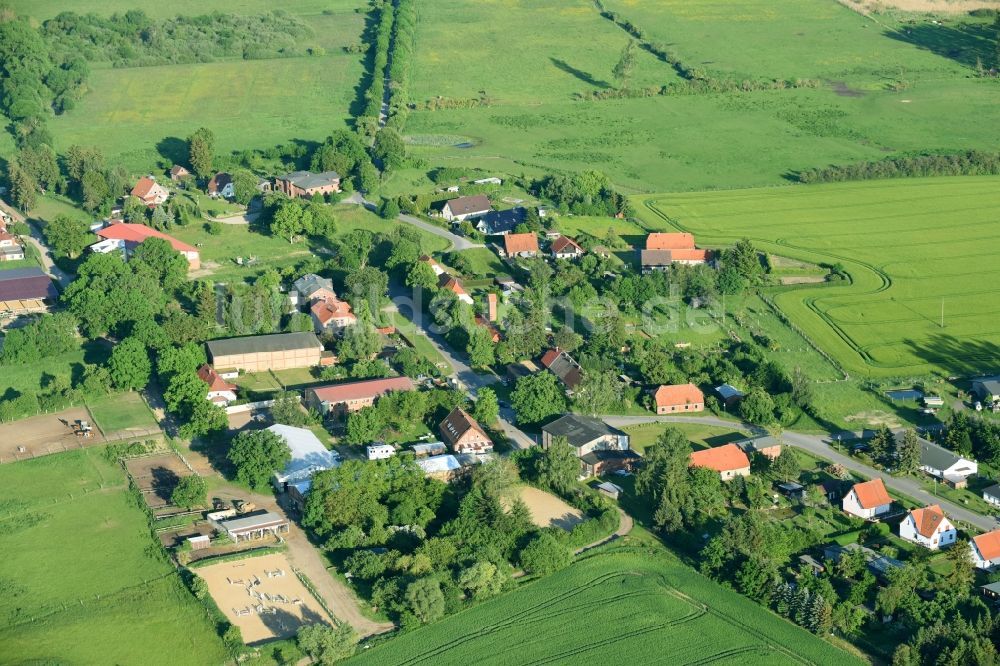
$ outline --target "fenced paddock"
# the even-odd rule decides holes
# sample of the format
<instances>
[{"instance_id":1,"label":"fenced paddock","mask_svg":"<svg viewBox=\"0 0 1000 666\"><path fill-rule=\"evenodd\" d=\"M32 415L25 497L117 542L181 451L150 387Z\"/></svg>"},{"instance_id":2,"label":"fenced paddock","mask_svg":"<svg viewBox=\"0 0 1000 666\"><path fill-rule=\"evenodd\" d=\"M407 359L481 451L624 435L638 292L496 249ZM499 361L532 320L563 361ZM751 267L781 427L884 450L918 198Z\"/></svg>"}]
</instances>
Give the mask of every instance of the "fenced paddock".
<instances>
[{"instance_id":1,"label":"fenced paddock","mask_svg":"<svg viewBox=\"0 0 1000 666\"><path fill-rule=\"evenodd\" d=\"M179 455L171 450L128 459L123 463L136 488L141 492L146 503L151 509L160 509L169 505L172 492L182 477L192 475L193 471Z\"/></svg>"},{"instance_id":2,"label":"fenced paddock","mask_svg":"<svg viewBox=\"0 0 1000 666\"><path fill-rule=\"evenodd\" d=\"M330 616L299 579L284 554L273 554L204 565L193 570L204 579L216 604L229 621L240 628L245 643L252 644L293 636L301 626L318 623L333 624Z\"/></svg>"},{"instance_id":3,"label":"fenced paddock","mask_svg":"<svg viewBox=\"0 0 1000 666\"><path fill-rule=\"evenodd\" d=\"M0 424L0 462L12 462L65 451L104 444L107 440L97 427L93 428L90 437L75 436L72 425L78 420L94 422L89 412L85 407L77 407L50 414L44 414L7 423Z\"/></svg>"}]
</instances>

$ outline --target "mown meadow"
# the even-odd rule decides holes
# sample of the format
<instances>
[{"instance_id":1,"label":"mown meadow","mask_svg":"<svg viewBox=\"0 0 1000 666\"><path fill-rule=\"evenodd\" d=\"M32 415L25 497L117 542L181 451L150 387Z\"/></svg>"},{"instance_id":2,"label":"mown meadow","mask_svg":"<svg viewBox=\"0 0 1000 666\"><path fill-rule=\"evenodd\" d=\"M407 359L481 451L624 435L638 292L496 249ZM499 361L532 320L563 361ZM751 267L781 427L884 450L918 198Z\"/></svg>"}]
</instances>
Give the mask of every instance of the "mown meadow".
<instances>
[{"instance_id":1,"label":"mown meadow","mask_svg":"<svg viewBox=\"0 0 1000 666\"><path fill-rule=\"evenodd\" d=\"M90 448L0 466L0 549L5 555L0 577L0 641L3 663L141 663L145 664L222 663L227 656L209 618L183 585L177 573L150 534L145 514L130 494L123 469L103 458L103 448Z\"/></svg>"},{"instance_id":2,"label":"mown meadow","mask_svg":"<svg viewBox=\"0 0 1000 666\"><path fill-rule=\"evenodd\" d=\"M363 653L348 663L363 665L469 664L620 663L624 655L634 664L701 663L790 665L803 663L840 664L860 663L857 659L696 573L658 546L593 555L550 577L456 615L447 622L428 626Z\"/></svg>"},{"instance_id":3,"label":"mown meadow","mask_svg":"<svg viewBox=\"0 0 1000 666\"><path fill-rule=\"evenodd\" d=\"M998 289L982 272L1000 252L1000 233L995 212L1000 203L997 177L957 177L949 178L896 180L721 192L675 194L636 198L637 208L651 228L679 228L694 233L700 244L725 245L746 236L768 252L816 263L843 264L851 279L846 283L779 287L772 294L777 305L819 346L836 357L848 371L862 377L907 376L934 371L947 375L967 375L985 372L992 368L1000 348Z\"/></svg>"}]
</instances>

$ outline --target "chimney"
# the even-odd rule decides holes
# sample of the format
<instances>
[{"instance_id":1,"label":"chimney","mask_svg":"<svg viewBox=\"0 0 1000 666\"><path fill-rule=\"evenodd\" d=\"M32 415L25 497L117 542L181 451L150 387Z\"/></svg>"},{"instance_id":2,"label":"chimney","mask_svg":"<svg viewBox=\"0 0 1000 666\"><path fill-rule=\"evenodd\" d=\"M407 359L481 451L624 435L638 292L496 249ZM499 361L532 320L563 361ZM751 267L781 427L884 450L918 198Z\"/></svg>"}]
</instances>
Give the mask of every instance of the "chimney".
<instances>
[{"instance_id":1,"label":"chimney","mask_svg":"<svg viewBox=\"0 0 1000 666\"><path fill-rule=\"evenodd\" d=\"M490 322L497 322L497 297L495 293L491 292L487 294L487 317Z\"/></svg>"}]
</instances>

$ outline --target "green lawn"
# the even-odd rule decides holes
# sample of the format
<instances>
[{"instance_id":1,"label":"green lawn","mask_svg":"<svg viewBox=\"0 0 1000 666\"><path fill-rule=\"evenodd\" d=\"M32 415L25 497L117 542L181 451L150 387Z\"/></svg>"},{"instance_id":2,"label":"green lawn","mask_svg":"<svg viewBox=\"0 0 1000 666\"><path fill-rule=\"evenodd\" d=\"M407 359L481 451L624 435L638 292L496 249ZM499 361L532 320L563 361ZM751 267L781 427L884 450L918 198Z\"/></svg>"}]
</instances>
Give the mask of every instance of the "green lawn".
<instances>
[{"instance_id":1,"label":"green lawn","mask_svg":"<svg viewBox=\"0 0 1000 666\"><path fill-rule=\"evenodd\" d=\"M14 663L141 663L145 664L222 663L226 658L222 645L204 611L183 586L177 574L150 536L146 518L129 495L122 468L105 460L100 449L84 449L0 466L0 548L5 553L0 582L0 639L5 660Z\"/></svg>"},{"instance_id":2,"label":"green lawn","mask_svg":"<svg viewBox=\"0 0 1000 666\"><path fill-rule=\"evenodd\" d=\"M88 402L87 405L96 423L105 434L131 429L151 429L157 427L157 423L151 411L142 398L140 394L133 392L109 396Z\"/></svg>"},{"instance_id":3,"label":"green lawn","mask_svg":"<svg viewBox=\"0 0 1000 666\"><path fill-rule=\"evenodd\" d=\"M176 0L166 3L131 0L12 0L9 4L20 14L43 20L53 17L64 11L71 11L82 14L91 12L101 15L108 15L140 8L149 16L160 19L183 15L200 15L218 11L247 15L263 13L275 9L274 3L269 0L243 0L236 4L222 0ZM365 5L359 0L289 0L281 4L281 8L289 13L305 15L313 14L317 15L326 10L345 12Z\"/></svg>"},{"instance_id":4,"label":"green lawn","mask_svg":"<svg viewBox=\"0 0 1000 666\"><path fill-rule=\"evenodd\" d=\"M625 653L632 664L663 664L668 649L670 663L770 664L774 666L806 663L849 664L862 662L730 590L725 589L692 570L655 543L644 546L603 553L580 560L563 571L367 651L350 662L364 665L433 663L444 665L463 664L554 663L619 663Z\"/></svg>"},{"instance_id":5,"label":"green lawn","mask_svg":"<svg viewBox=\"0 0 1000 666\"><path fill-rule=\"evenodd\" d=\"M473 249L462 250L458 253L468 260L472 268L472 274L465 277L482 278L492 278L498 275L510 273L510 269L500 260L496 253L487 248L471 248Z\"/></svg>"},{"instance_id":6,"label":"green lawn","mask_svg":"<svg viewBox=\"0 0 1000 666\"><path fill-rule=\"evenodd\" d=\"M950 375L973 375L993 366L1000 337L995 321L1000 309L996 288L978 270L1000 252L1000 234L994 231L993 211L1000 202L999 177L967 177L963 178L912 179L717 193L690 193L637 198L636 203L648 225L692 231L700 244L712 245L728 244L745 235L765 250L812 262L843 263L852 279L848 285L779 288L774 295L778 306L812 338L851 372L864 376L904 376L936 371Z\"/></svg>"},{"instance_id":7,"label":"green lawn","mask_svg":"<svg viewBox=\"0 0 1000 666\"><path fill-rule=\"evenodd\" d=\"M391 323L405 338L413 347L415 351L429 360L436 365L445 363L445 359L431 342L427 336L420 332L410 320L401 315L394 315L392 319Z\"/></svg>"},{"instance_id":8,"label":"green lawn","mask_svg":"<svg viewBox=\"0 0 1000 666\"><path fill-rule=\"evenodd\" d=\"M738 428L738 423L734 423L732 428L697 424L656 422L629 426L621 429L630 436L630 448L641 454L656 441L660 434L670 427L680 430L698 448L706 448L718 446L723 444L747 439L749 435Z\"/></svg>"},{"instance_id":9,"label":"green lawn","mask_svg":"<svg viewBox=\"0 0 1000 666\"><path fill-rule=\"evenodd\" d=\"M36 363L10 365L0 367L0 397L11 391L23 392L28 391L40 391L48 385L50 378L59 376L70 379L83 369L83 363L99 364L106 361L110 351L107 348L97 343L86 343L80 349L62 354L47 356Z\"/></svg>"},{"instance_id":10,"label":"green lawn","mask_svg":"<svg viewBox=\"0 0 1000 666\"><path fill-rule=\"evenodd\" d=\"M338 235L357 229L361 229L376 233L388 234L392 232L395 227L407 224L394 220L385 220L360 206L349 204L340 204L335 208L335 212ZM421 239L421 247L423 252L428 253L445 251L450 245L450 241L411 225L406 226L417 231Z\"/></svg>"}]
</instances>

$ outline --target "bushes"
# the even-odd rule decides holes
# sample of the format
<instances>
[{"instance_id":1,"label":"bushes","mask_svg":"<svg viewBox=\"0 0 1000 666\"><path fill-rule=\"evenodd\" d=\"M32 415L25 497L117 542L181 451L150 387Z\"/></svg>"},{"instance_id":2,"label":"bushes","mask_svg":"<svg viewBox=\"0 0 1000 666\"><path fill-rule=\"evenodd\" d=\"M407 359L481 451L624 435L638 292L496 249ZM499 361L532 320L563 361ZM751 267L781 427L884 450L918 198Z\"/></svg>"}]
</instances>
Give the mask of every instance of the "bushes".
<instances>
[{"instance_id":1,"label":"bushes","mask_svg":"<svg viewBox=\"0 0 1000 666\"><path fill-rule=\"evenodd\" d=\"M45 315L23 328L9 330L5 337L2 353L0 353L0 365L25 364L36 362L45 357L64 353L77 349L76 320L69 313L58 313L53 315Z\"/></svg>"},{"instance_id":2,"label":"bushes","mask_svg":"<svg viewBox=\"0 0 1000 666\"><path fill-rule=\"evenodd\" d=\"M365 95L365 106L361 115L357 119L356 129L372 137L378 130L382 104L385 93L385 84L393 24L394 11L391 3L386 2L378 10L378 16L373 43L372 68L372 75L371 84Z\"/></svg>"},{"instance_id":3,"label":"bushes","mask_svg":"<svg viewBox=\"0 0 1000 666\"><path fill-rule=\"evenodd\" d=\"M813 183L836 182L890 178L969 175L1000 175L1000 153L988 153L977 151L968 151L963 153L943 154L925 154L892 158L876 161L832 166L802 171L795 175L800 182L809 184Z\"/></svg>"}]
</instances>

